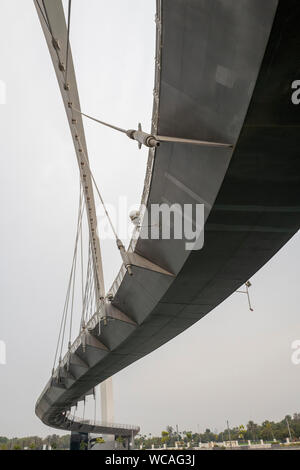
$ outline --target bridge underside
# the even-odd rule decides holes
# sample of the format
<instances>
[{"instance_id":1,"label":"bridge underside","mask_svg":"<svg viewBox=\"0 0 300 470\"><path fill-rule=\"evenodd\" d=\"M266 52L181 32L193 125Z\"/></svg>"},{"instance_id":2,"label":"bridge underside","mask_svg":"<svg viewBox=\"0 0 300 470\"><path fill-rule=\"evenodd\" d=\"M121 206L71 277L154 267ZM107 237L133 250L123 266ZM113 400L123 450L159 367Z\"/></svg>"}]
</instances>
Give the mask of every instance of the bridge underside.
<instances>
[{"instance_id":1,"label":"bridge underside","mask_svg":"<svg viewBox=\"0 0 300 470\"><path fill-rule=\"evenodd\" d=\"M296 0L245 0L237 2L216 0L163 0L158 6L158 31L158 50L162 46L156 73L156 100L154 104L153 129L162 135L233 143L234 149L210 149L182 144L163 144L154 152L150 150L148 166L148 186L143 196L148 206L153 203L205 204L205 238L203 250L186 252L183 240L139 240L131 249L142 257L133 260L133 276L128 276L123 266L112 288L115 300L107 307L111 321L104 325L96 317L90 325L88 337L79 339L62 365L66 380L63 384L54 379L48 383L37 404L36 413L49 426L88 432L109 432L92 429L90 423L77 423L66 418L65 412L94 386L173 338L207 314L237 289L266 263L298 231L300 224L300 186L299 111L291 102L291 84L298 76L298 58L300 47L300 3Z\"/></svg>"}]
</instances>

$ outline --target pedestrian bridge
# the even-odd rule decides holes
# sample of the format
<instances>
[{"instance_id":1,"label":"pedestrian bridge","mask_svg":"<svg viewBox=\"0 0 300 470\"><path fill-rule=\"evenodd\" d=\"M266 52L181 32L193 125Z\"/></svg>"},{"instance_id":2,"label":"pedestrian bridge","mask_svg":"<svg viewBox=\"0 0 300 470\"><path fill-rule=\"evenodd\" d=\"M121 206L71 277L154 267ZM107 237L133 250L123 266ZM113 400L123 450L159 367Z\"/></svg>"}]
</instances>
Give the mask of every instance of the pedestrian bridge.
<instances>
[{"instance_id":1,"label":"pedestrian bridge","mask_svg":"<svg viewBox=\"0 0 300 470\"><path fill-rule=\"evenodd\" d=\"M295 0L245 0L234 2L227 0L157 0L155 78L152 125L149 134L130 134L132 138L150 146L142 202L148 209L152 204L204 204L204 247L199 250L187 250L183 239L144 239L141 235L147 228L143 216L127 251L117 238L123 264L109 292L104 291L100 244L97 232L94 192L98 192L96 177L90 169L69 39L70 15L66 22L61 0L34 1L45 36L65 107L80 173L82 186L79 214L78 233L82 222L82 211L86 211L90 237L89 250L89 279L86 284L86 290L90 289L90 304L86 294L80 334L58 353L51 376L36 404L36 414L45 424L60 429L127 436L140 430L136 427L74 419L70 413L71 408L93 392L94 387L172 339L206 315L238 289L280 250L298 230L300 225L300 161L299 142L300 108L292 103L292 83L299 77L300 23L300 3ZM62 346L67 317L63 317L60 341Z\"/></svg>"}]
</instances>

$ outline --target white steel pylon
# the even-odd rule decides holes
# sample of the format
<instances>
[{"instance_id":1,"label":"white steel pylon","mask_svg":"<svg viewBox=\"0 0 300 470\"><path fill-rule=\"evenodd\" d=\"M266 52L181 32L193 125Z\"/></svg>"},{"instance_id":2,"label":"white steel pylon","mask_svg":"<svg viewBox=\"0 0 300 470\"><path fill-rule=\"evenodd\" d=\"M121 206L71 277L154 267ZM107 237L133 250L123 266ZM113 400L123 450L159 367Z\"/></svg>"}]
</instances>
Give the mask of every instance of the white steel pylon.
<instances>
[{"instance_id":1,"label":"white steel pylon","mask_svg":"<svg viewBox=\"0 0 300 470\"><path fill-rule=\"evenodd\" d=\"M114 423L114 408L113 395L113 391L112 376L100 384L101 406L101 418L103 422L108 423ZM104 440L107 442L111 442L111 445L114 446L113 442L115 441L115 435L103 435Z\"/></svg>"},{"instance_id":2,"label":"white steel pylon","mask_svg":"<svg viewBox=\"0 0 300 470\"><path fill-rule=\"evenodd\" d=\"M102 421L109 423L113 423L114 421L114 413L113 392L113 388L112 379L111 377L102 382L100 386L101 398L101 415Z\"/></svg>"}]
</instances>

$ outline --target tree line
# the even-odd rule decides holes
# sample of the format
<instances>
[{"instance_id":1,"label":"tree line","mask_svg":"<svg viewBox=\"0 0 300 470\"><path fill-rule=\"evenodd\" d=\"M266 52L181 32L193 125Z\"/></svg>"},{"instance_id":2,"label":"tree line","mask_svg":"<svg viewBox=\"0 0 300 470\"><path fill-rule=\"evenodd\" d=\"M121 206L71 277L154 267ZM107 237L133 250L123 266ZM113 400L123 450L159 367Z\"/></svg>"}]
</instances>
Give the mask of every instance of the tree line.
<instances>
[{"instance_id":1,"label":"tree line","mask_svg":"<svg viewBox=\"0 0 300 470\"><path fill-rule=\"evenodd\" d=\"M261 439L265 442L286 442L287 437L291 442L300 440L300 413L294 413L293 416L287 415L281 420L277 422L266 420L260 424L250 421L245 425L241 425L233 427L226 426L220 433L214 432L207 428L203 433L195 433L191 431L177 431L173 426L167 426L166 430L162 431L160 436L156 436L139 434L135 440L135 446L147 449L153 446L162 446L165 444L171 447L175 447L175 442L179 442L181 446L192 447L198 445L198 443L219 442L232 440L236 441L245 442L249 440L253 443L259 443Z\"/></svg>"},{"instance_id":2,"label":"tree line","mask_svg":"<svg viewBox=\"0 0 300 470\"><path fill-rule=\"evenodd\" d=\"M45 444L48 448L50 445L52 449L62 450L69 449L70 445L70 434L61 436L54 434L43 438L36 436L29 436L20 438L16 437L10 439L4 436L0 436L0 450L23 450L25 447L29 450L42 450Z\"/></svg>"},{"instance_id":3,"label":"tree line","mask_svg":"<svg viewBox=\"0 0 300 470\"><path fill-rule=\"evenodd\" d=\"M243 442L260 442L261 439L267 442L285 442L288 437L291 442L296 441L300 441L300 413L294 413L293 416L288 415L278 422L265 420L260 425L251 420L245 425L241 425L233 427L226 426L220 433L214 432L207 428L203 433L195 433L191 431L177 431L173 426L168 426L162 431L160 436L153 436L150 432L148 435L138 434L135 439L135 444L138 448L141 446L146 449L156 446L162 446L165 444L171 447L175 447L175 442L179 442L181 446L192 447L200 443L217 442L232 440ZM20 437L22 438L15 437L10 439L0 435L0 450L21 450L25 448L29 450L39 450L43 449L44 445L56 450L64 450L69 449L70 443L70 433L62 436L53 434L43 438L36 436Z\"/></svg>"}]
</instances>

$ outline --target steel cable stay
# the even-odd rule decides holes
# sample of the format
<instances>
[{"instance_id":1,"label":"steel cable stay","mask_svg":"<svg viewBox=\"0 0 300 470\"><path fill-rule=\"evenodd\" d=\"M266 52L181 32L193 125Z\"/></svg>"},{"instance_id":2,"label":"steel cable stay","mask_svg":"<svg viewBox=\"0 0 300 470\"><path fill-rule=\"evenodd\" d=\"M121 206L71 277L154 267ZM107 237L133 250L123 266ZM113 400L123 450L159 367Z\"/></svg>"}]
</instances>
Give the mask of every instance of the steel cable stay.
<instances>
[{"instance_id":1,"label":"steel cable stay","mask_svg":"<svg viewBox=\"0 0 300 470\"><path fill-rule=\"evenodd\" d=\"M70 346L70 341L72 329L72 321L74 301L74 296L75 280L74 282L77 255L77 251L79 236L82 226L82 219L84 208L81 184L80 187L79 206L78 211L77 224L75 242L71 267L68 283L66 296L64 304L57 343L54 360L52 371L53 376L55 368L59 350L60 351L59 362L61 361L63 347L66 327L70 297L71 294L71 307L69 341Z\"/></svg>"},{"instance_id":2,"label":"steel cable stay","mask_svg":"<svg viewBox=\"0 0 300 470\"><path fill-rule=\"evenodd\" d=\"M79 234L81 230L82 218L84 210L83 200L81 192L81 186L80 188L80 202L79 206L80 208L78 216L77 229L75 244L73 259L71 272L69 286L69 293L66 308L64 322L63 331L60 350L59 363L61 362L64 340L67 318L70 295L72 290L71 302L70 321L70 329L68 347L69 349L71 345L71 335L73 315L74 297L74 291L76 271L77 257L77 250L78 246ZM72 284L73 290L71 287Z\"/></svg>"},{"instance_id":3,"label":"steel cable stay","mask_svg":"<svg viewBox=\"0 0 300 470\"><path fill-rule=\"evenodd\" d=\"M89 253L87 266L86 281L84 294L82 308L82 313L80 325L80 329L79 333L84 329L85 325L85 316L90 286L91 272L91 262L92 258L91 255L91 249L89 244Z\"/></svg>"},{"instance_id":4,"label":"steel cable stay","mask_svg":"<svg viewBox=\"0 0 300 470\"><path fill-rule=\"evenodd\" d=\"M97 411L97 405L96 407L97 401L97 387L94 387L94 395L93 393L94 397L94 423L96 423Z\"/></svg>"},{"instance_id":5,"label":"steel cable stay","mask_svg":"<svg viewBox=\"0 0 300 470\"><path fill-rule=\"evenodd\" d=\"M97 194L102 205L106 216L115 238L117 246L119 250L125 266L127 270L129 275L132 275L132 272L130 264L128 261L126 251L124 246L118 235L111 218L106 207L104 200L101 194L93 173L90 167L90 165L85 152L81 145L79 136L77 136L77 140L79 145L80 152L83 157L85 164L89 173Z\"/></svg>"},{"instance_id":6,"label":"steel cable stay","mask_svg":"<svg viewBox=\"0 0 300 470\"><path fill-rule=\"evenodd\" d=\"M83 244L82 229L80 232L80 252L81 270L81 289L82 305L83 303L84 289L84 285L83 281L84 277L83 270Z\"/></svg>"},{"instance_id":7,"label":"steel cable stay","mask_svg":"<svg viewBox=\"0 0 300 470\"><path fill-rule=\"evenodd\" d=\"M48 15L44 0L41 0L43 5L43 8L42 8L39 0L34 0L37 5L48 32L51 36L52 44L56 52L56 55L59 62L59 68L61 71L64 70L64 66L60 59L59 52L60 46L58 40L54 37Z\"/></svg>"},{"instance_id":8,"label":"steel cable stay","mask_svg":"<svg viewBox=\"0 0 300 470\"><path fill-rule=\"evenodd\" d=\"M165 136L154 134L150 134L143 131L140 122L138 125L138 129L129 129L127 130L122 128L98 119L90 115L84 113L80 110L76 108L70 102L69 104L70 108L81 115L102 125L110 128L119 132L126 134L129 138L138 142L138 146L140 150L142 145L152 148L157 147L163 142L178 143L197 145L211 147L232 148L234 145L227 143L223 143L208 141L193 139L177 137Z\"/></svg>"},{"instance_id":9,"label":"steel cable stay","mask_svg":"<svg viewBox=\"0 0 300 470\"><path fill-rule=\"evenodd\" d=\"M84 298L82 308L82 312L80 324L80 334L84 330L86 325L88 321L97 309L96 308L96 296L94 278L95 274L93 273L93 269L91 251L90 247L87 269L86 283L84 293Z\"/></svg>"},{"instance_id":10,"label":"steel cable stay","mask_svg":"<svg viewBox=\"0 0 300 470\"><path fill-rule=\"evenodd\" d=\"M95 309L94 300L95 298L94 283L91 283L90 292L90 297L89 308L87 311L87 315L86 322L87 324L90 318L91 318L93 314Z\"/></svg>"},{"instance_id":11,"label":"steel cable stay","mask_svg":"<svg viewBox=\"0 0 300 470\"><path fill-rule=\"evenodd\" d=\"M44 11L43 18L46 19L46 23L48 27L50 33L53 39L53 37L52 30L48 15L44 0L42 0L43 7ZM41 11L42 11L38 0L37 1L37 2Z\"/></svg>"},{"instance_id":12,"label":"steel cable stay","mask_svg":"<svg viewBox=\"0 0 300 470\"><path fill-rule=\"evenodd\" d=\"M86 276L86 280L84 293L82 307L82 312L81 317L79 335L80 333L84 327L85 323L84 318L87 298L89 286L90 278L90 267L91 257L90 250L89 248L89 253L88 260Z\"/></svg>"},{"instance_id":13,"label":"steel cable stay","mask_svg":"<svg viewBox=\"0 0 300 470\"><path fill-rule=\"evenodd\" d=\"M52 33L50 23L49 25L48 20L40 4L39 0L36 0L36 3L41 14L50 35L52 36ZM44 1L43 3L44 8L45 10Z\"/></svg>"},{"instance_id":14,"label":"steel cable stay","mask_svg":"<svg viewBox=\"0 0 300 470\"><path fill-rule=\"evenodd\" d=\"M68 72L69 52L70 46L70 40L69 42L70 32L71 14L71 10L72 0L69 0L68 3L68 14L67 33L67 38L66 53L66 57L65 64L66 62L65 79L65 88L68 89L68 84L67 80Z\"/></svg>"},{"instance_id":15,"label":"steel cable stay","mask_svg":"<svg viewBox=\"0 0 300 470\"><path fill-rule=\"evenodd\" d=\"M91 248L91 244L89 242L89 252L87 266L86 277L86 281L84 289L82 308L80 323L79 334L84 331L89 320L97 310L96 301L96 296L94 278L95 274L93 268Z\"/></svg>"},{"instance_id":16,"label":"steel cable stay","mask_svg":"<svg viewBox=\"0 0 300 470\"><path fill-rule=\"evenodd\" d=\"M93 305L93 279L92 270L90 270L88 283L87 286L87 293L85 306L83 319L82 328L83 329L85 329L85 327L88 321L89 316L88 315L89 312L91 308L91 305Z\"/></svg>"},{"instance_id":17,"label":"steel cable stay","mask_svg":"<svg viewBox=\"0 0 300 470\"><path fill-rule=\"evenodd\" d=\"M75 240L76 246L76 255L74 265L74 272L73 281L72 296L71 315L70 322L69 341L68 345L70 349L71 342L72 328L73 315L74 299L75 279L75 276L77 257L78 238L80 238L80 246L81 254L80 252L81 270L81 285L83 285L83 258L82 237L82 220L84 209L84 205L83 192L81 189L81 182L79 182L80 188L80 192L79 207L81 208L80 215L79 226L79 230L77 233L76 242Z\"/></svg>"}]
</instances>

